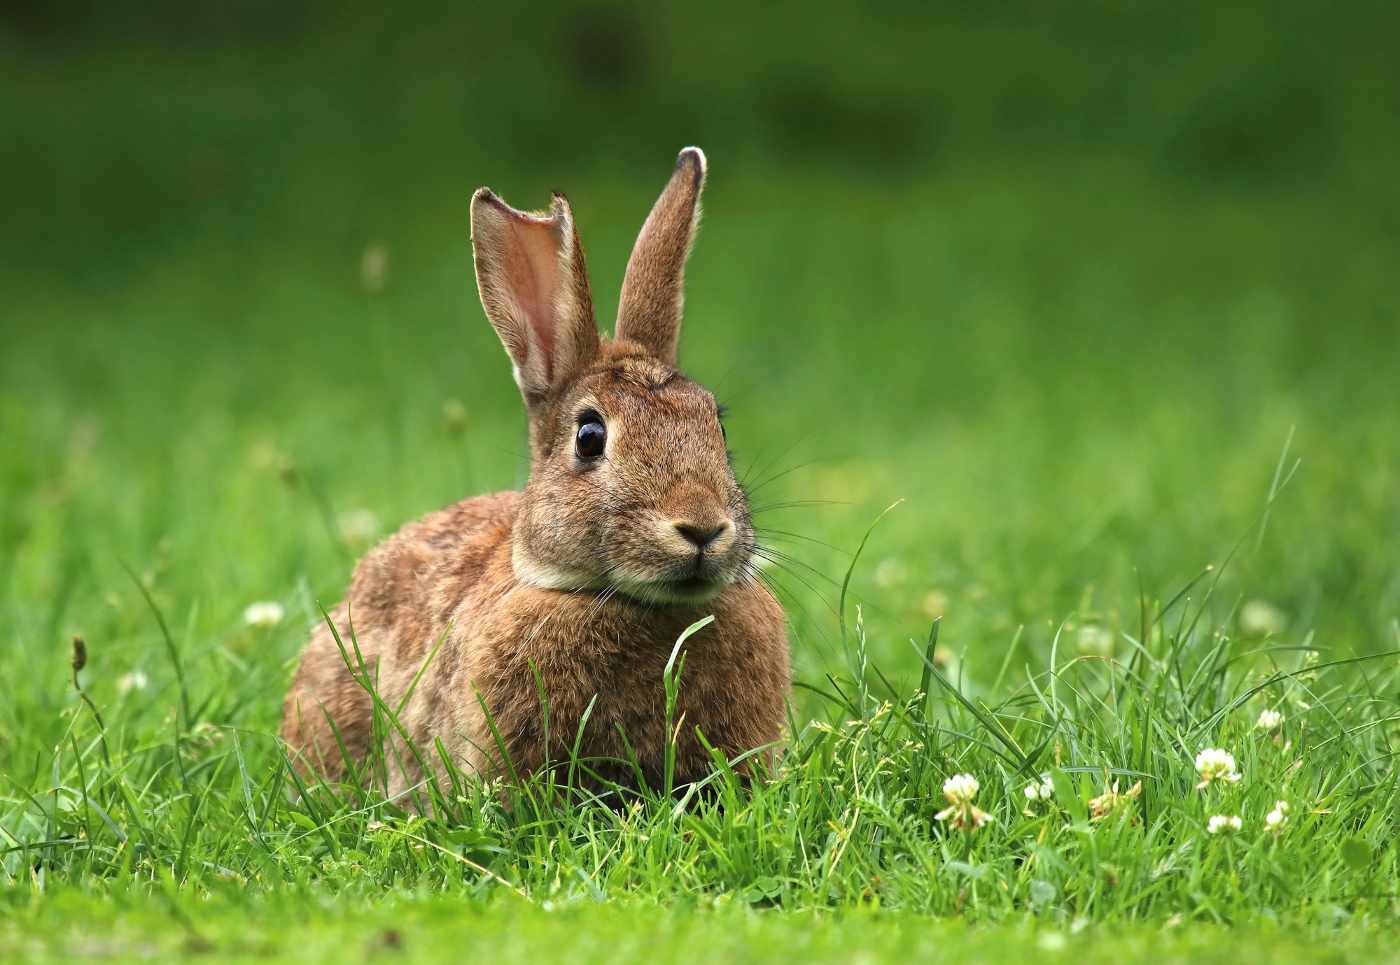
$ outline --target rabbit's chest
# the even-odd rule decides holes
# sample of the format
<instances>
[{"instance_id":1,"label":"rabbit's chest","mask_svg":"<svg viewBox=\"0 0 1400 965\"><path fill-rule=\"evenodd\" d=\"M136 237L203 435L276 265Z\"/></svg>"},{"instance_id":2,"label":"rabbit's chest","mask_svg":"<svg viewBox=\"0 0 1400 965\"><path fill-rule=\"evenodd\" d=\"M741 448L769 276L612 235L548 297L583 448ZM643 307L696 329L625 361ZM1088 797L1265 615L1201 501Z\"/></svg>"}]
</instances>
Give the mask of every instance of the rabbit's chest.
<instances>
[{"instance_id":1,"label":"rabbit's chest","mask_svg":"<svg viewBox=\"0 0 1400 965\"><path fill-rule=\"evenodd\" d=\"M677 662L677 699L668 714L665 671L678 637L705 613L684 610L665 611L618 602L600 609L588 595L548 593L522 588L483 618L465 621L460 672L451 674L456 692L470 702L475 720L460 731L472 747L505 750L515 770L525 772L575 757L592 761L596 770L630 782L640 768L650 783L661 773L672 740L675 744L676 779L693 779L712 767L711 747L731 760L779 739L789 681L782 612L770 598L740 588L707 604L714 621L687 639Z\"/></svg>"},{"instance_id":2,"label":"rabbit's chest","mask_svg":"<svg viewBox=\"0 0 1400 965\"><path fill-rule=\"evenodd\" d=\"M576 754L609 772L639 766L650 778L660 773L668 741L675 734L679 775L706 769L709 755L699 737L730 755L743 750L730 722L745 715L745 691L739 683L745 667L734 665L721 641L690 641L680 668L676 701L668 717L664 674L671 649L660 640L632 637L627 647L609 643L542 649L496 665L512 669L490 680L483 694L497 732L517 767L533 770L548 760L563 760Z\"/></svg>"}]
</instances>

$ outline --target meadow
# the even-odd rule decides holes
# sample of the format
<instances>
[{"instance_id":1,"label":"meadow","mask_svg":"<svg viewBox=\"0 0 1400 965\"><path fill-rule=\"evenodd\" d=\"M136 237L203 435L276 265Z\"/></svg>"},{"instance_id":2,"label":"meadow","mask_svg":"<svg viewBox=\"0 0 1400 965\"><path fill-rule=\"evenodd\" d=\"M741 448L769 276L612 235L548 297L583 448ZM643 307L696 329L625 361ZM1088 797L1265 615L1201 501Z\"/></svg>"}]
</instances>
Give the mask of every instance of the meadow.
<instances>
[{"instance_id":1,"label":"meadow","mask_svg":"<svg viewBox=\"0 0 1400 965\"><path fill-rule=\"evenodd\" d=\"M940 67L909 80L927 50L907 37L908 22L817 24L858 51L827 73L819 46L736 45L735 64L780 64L771 82L706 76L665 54L694 39L679 22L638 20L651 57L570 61L518 50L524 92L479 97L506 54L458 64L451 41L361 18L333 36L145 56L134 39L62 50L5 35L0 104L18 132L6 179L22 187L0 245L0 649L0 958L340 959L391 953L496 959L872 961L898 959L1392 960L1400 924L1400 313L1400 193L1384 163L1400 136L1374 81L1384 75L1386 30L1298 11L1279 16L1319 44L1304 51L1236 24L1237 43L1173 42L1153 15L1122 13L1145 72L1087 63L1087 13L1044 37L965 11L939 20ZM705 221L690 267L682 366L727 403L729 435L791 623L795 683L788 747L771 779L744 789L723 766L702 795L651 790L617 808L556 783L433 786L431 818L357 787L287 795L293 780L275 736L281 698L308 628L337 600L357 556L404 522L465 496L522 485L527 467L521 402L471 281L466 201L479 183L528 208L567 190L587 249L600 321L609 326L627 249L679 146L694 140L711 158ZM662 76L670 98L627 87L628 69ZM1206 749L1228 751L1234 765L1201 773ZM567 89L573 110L558 118L541 105ZM980 71L989 50L1021 72ZM583 19L558 49L593 38Z\"/></svg>"}]
</instances>

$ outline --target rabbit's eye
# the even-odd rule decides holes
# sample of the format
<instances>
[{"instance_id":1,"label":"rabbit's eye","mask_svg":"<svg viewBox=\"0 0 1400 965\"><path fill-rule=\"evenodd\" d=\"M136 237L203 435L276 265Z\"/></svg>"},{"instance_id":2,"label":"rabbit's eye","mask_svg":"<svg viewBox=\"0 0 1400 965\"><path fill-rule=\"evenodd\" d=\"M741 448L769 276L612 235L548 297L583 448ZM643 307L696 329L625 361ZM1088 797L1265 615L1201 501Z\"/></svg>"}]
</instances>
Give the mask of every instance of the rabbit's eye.
<instances>
[{"instance_id":1,"label":"rabbit's eye","mask_svg":"<svg viewBox=\"0 0 1400 965\"><path fill-rule=\"evenodd\" d=\"M602 421L596 414L588 413L581 419L576 432L576 453L579 458L585 460L594 460L601 456L604 452L607 435L606 429Z\"/></svg>"}]
</instances>

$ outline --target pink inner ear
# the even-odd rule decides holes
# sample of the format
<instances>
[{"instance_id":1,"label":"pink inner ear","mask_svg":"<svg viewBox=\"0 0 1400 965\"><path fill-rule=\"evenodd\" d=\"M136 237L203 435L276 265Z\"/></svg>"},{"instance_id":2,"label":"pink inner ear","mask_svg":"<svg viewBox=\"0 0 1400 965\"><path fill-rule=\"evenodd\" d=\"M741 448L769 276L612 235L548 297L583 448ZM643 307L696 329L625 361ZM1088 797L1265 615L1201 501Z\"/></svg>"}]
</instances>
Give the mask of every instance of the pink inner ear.
<instances>
[{"instance_id":1,"label":"pink inner ear","mask_svg":"<svg viewBox=\"0 0 1400 965\"><path fill-rule=\"evenodd\" d=\"M545 381L551 380L555 341L555 304L561 277L556 233L557 223L552 219L528 217L511 218L507 221L513 242L505 247L507 254L504 267L507 282L541 352ZM522 356L516 363L523 368L529 355L531 345L522 346Z\"/></svg>"}]
</instances>

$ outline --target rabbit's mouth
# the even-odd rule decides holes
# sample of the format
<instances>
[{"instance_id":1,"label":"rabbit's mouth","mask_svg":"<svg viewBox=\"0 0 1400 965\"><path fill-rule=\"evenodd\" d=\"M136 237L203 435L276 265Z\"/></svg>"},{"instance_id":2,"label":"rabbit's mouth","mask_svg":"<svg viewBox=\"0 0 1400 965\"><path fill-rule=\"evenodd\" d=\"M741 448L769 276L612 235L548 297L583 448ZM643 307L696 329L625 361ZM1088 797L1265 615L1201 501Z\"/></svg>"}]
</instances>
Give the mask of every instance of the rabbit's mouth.
<instances>
[{"instance_id":1,"label":"rabbit's mouth","mask_svg":"<svg viewBox=\"0 0 1400 965\"><path fill-rule=\"evenodd\" d=\"M621 594L648 603L693 604L703 603L715 597L732 582L725 573L706 567L702 570L693 569L674 575L645 580L614 580L613 584Z\"/></svg>"},{"instance_id":2,"label":"rabbit's mouth","mask_svg":"<svg viewBox=\"0 0 1400 965\"><path fill-rule=\"evenodd\" d=\"M512 547L512 564L518 579L531 586L573 592L601 593L605 591L648 604L696 605L709 601L735 582L744 569L747 558L739 547L723 554L695 553L680 560L669 554L639 559L628 559L603 566L600 572L564 567L552 562L537 560L520 540Z\"/></svg>"},{"instance_id":3,"label":"rabbit's mouth","mask_svg":"<svg viewBox=\"0 0 1400 965\"><path fill-rule=\"evenodd\" d=\"M710 596L724 585L722 581L705 576L695 575L665 582L667 589L672 590L681 595L689 597L704 598Z\"/></svg>"}]
</instances>

